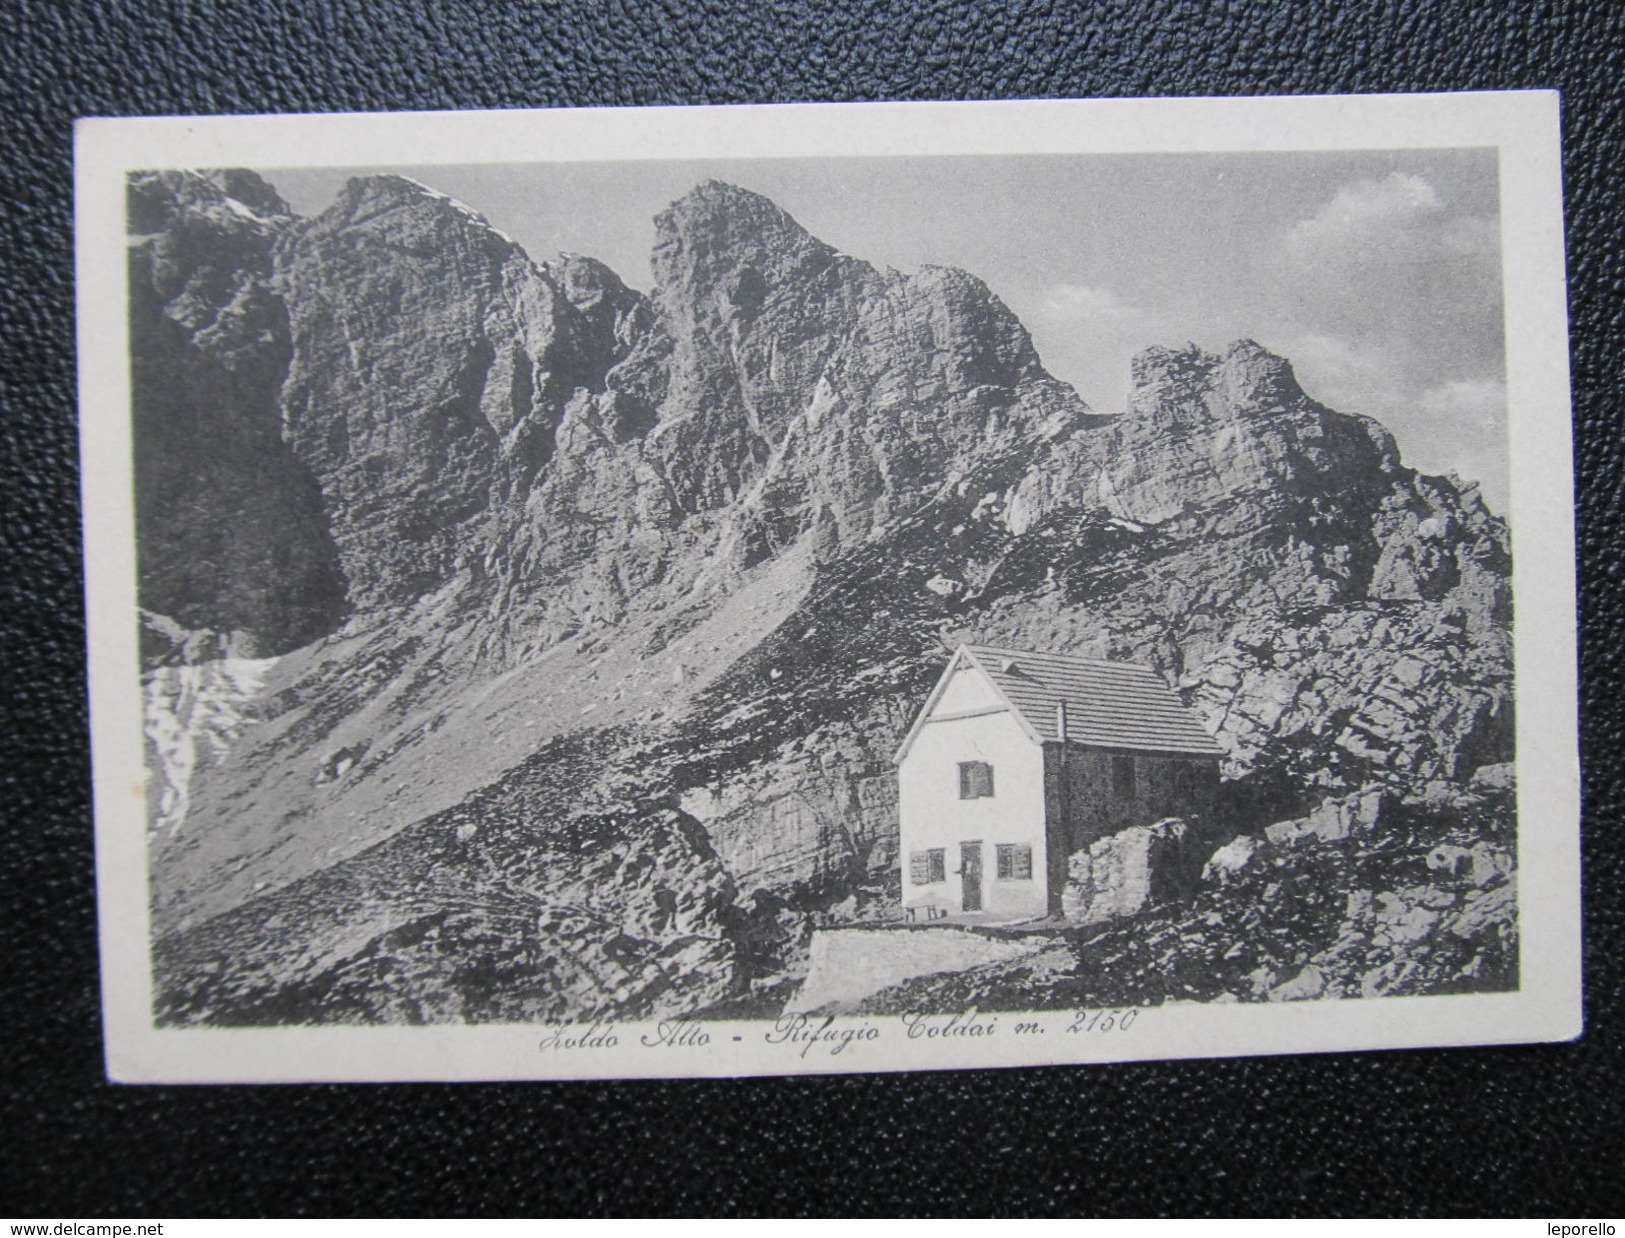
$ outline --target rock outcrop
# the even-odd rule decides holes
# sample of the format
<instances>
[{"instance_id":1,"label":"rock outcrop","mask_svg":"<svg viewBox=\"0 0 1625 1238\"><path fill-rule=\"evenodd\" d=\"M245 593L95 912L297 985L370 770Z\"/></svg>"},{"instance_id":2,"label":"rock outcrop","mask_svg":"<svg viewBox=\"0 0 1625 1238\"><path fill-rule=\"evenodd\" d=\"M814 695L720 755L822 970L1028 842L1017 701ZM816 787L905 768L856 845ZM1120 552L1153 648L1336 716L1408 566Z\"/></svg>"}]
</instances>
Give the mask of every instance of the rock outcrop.
<instances>
[{"instance_id":1,"label":"rock outcrop","mask_svg":"<svg viewBox=\"0 0 1625 1238\"><path fill-rule=\"evenodd\" d=\"M660 419L647 447L682 513L732 509L723 548L734 566L746 569L811 535L826 562L894 522L966 470L1091 419L1081 399L1044 371L1024 327L982 282L961 271L930 266L911 276L880 270L820 243L768 199L719 182L706 182L657 217L654 265L661 330L670 342Z\"/></svg>"},{"instance_id":2,"label":"rock outcrop","mask_svg":"<svg viewBox=\"0 0 1625 1238\"><path fill-rule=\"evenodd\" d=\"M1174 818L1148 825L1131 827L1101 838L1070 856L1062 903L1065 919L1084 924L1135 915L1157 904L1184 896L1193 883L1193 839L1188 824Z\"/></svg>"},{"instance_id":3,"label":"rock outcrop","mask_svg":"<svg viewBox=\"0 0 1625 1238\"><path fill-rule=\"evenodd\" d=\"M157 1017L166 1024L522 1022L553 1019L670 1017L734 997L751 977L737 942L736 889L694 821L670 809L629 814L581 802L578 792L601 748L564 741L550 746L468 801L415 824L353 858L259 895L195 927L171 933L156 946Z\"/></svg>"}]
</instances>

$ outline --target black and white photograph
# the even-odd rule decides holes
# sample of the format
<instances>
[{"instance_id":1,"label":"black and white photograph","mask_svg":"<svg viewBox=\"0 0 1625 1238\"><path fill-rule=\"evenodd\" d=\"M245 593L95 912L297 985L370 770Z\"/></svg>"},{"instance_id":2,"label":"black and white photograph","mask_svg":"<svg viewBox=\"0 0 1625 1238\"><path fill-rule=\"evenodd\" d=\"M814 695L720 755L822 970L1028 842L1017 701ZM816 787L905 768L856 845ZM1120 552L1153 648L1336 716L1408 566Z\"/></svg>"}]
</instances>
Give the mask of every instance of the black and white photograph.
<instances>
[{"instance_id":1,"label":"black and white photograph","mask_svg":"<svg viewBox=\"0 0 1625 1238\"><path fill-rule=\"evenodd\" d=\"M892 131L887 107L693 110L702 140L665 145L606 112L593 121L623 136L584 158L536 112L482 147L479 116L320 143L318 118L231 135L112 120L81 129L80 254L117 254L82 337L92 627L123 634L92 667L109 1061L127 1079L424 1078L859 1071L1559 1038L1579 1032L1577 806L1560 203L1544 169L1548 96L1417 103L1416 128L1353 105L1322 143L1190 136L1158 105L932 105ZM1311 134L1337 101L1276 101L1282 126ZM1169 141L1144 147L1100 134L1149 132L1167 114Z\"/></svg>"}]
</instances>

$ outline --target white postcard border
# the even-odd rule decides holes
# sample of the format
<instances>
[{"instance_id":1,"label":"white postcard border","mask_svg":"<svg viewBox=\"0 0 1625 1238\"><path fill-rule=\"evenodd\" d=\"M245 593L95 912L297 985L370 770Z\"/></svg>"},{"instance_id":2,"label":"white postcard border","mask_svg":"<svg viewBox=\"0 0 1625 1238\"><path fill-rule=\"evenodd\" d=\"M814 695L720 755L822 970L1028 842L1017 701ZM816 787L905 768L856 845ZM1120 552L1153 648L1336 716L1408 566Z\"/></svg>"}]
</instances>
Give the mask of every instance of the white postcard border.
<instances>
[{"instance_id":1,"label":"white postcard border","mask_svg":"<svg viewBox=\"0 0 1625 1238\"><path fill-rule=\"evenodd\" d=\"M1553 91L1443 95L818 105L82 120L76 128L76 248L82 484L104 1030L109 1077L122 1082L380 1081L743 1075L939 1069L1565 1040L1581 1034L1579 795L1573 507L1558 97ZM161 1029L152 1026L141 690L138 665L124 203L125 172L152 167L356 166L834 156L1409 149L1492 145L1500 151L1514 575L1518 793L1518 866L1522 988L1515 993L1254 1004L1176 1004L1141 1008L1127 1021L1091 1010L1095 1023L1071 1032L1074 1012L931 1017L911 1026L892 1018L690 1024L679 1032L646 1023L597 1027L484 1026Z\"/></svg>"}]
</instances>

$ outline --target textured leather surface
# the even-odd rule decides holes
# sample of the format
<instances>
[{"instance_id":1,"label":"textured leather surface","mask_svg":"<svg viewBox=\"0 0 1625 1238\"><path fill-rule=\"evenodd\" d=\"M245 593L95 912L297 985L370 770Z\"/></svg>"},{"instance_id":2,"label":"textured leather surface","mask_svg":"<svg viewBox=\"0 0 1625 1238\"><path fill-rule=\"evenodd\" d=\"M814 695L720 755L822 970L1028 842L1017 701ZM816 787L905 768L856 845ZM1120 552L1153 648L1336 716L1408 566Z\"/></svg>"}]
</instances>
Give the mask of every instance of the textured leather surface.
<instances>
[{"instance_id":1,"label":"textured leather surface","mask_svg":"<svg viewBox=\"0 0 1625 1238\"><path fill-rule=\"evenodd\" d=\"M4 266L0 270L0 474L6 552L0 632L6 670L0 801L4 805L6 1210L16 1216L623 1212L1325 1213L1621 1215L1624 1143L1625 843L1621 841L1622 623L1625 266L1619 210L1609 191L1625 158L1620 77L1625 7L1589 4L1192 5L1163 0L1092 8L1061 3L658 3L436 4L431 10L355 0L323 6L6 2L0 9ZM825 100L1393 91L1555 86L1564 89L1584 621L1588 1036L1575 1045L835 1079L399 1087L117 1088L103 1082L98 1010L78 546L71 267L71 118L81 115Z\"/></svg>"}]
</instances>

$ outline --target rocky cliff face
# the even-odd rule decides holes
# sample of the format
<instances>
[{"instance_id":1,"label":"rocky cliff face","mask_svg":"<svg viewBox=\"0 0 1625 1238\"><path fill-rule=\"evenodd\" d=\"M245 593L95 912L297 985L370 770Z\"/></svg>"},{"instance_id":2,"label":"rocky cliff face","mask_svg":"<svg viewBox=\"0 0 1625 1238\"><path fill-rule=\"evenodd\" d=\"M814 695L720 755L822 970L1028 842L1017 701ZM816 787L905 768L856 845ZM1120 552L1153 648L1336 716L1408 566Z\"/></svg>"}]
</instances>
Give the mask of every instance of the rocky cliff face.
<instances>
[{"instance_id":1,"label":"rocky cliff face","mask_svg":"<svg viewBox=\"0 0 1625 1238\"><path fill-rule=\"evenodd\" d=\"M499 578L523 576L507 559L517 542L530 550L522 528L572 403L604 390L606 375L632 351L648 323L645 302L599 264L572 256L542 267L467 207L402 177L352 180L329 211L288 231L276 261L289 307L293 353L282 394L288 442L319 479L346 572L352 605L366 612L414 602L448 584L486 598Z\"/></svg>"},{"instance_id":2,"label":"rocky cliff face","mask_svg":"<svg viewBox=\"0 0 1625 1238\"><path fill-rule=\"evenodd\" d=\"M980 281L960 271L885 272L828 248L767 199L717 182L701 185L658 216L650 297L579 255L538 264L466 207L397 176L355 180L319 218L298 221L247 173L140 177L132 198L133 261L193 274L137 284L136 317L195 353L224 378L173 396L137 383L138 417L159 426L142 486L142 599L172 663L149 676L149 727L162 789L152 865L166 1018L184 1020L499 1018L678 1009L777 991L809 910L865 915L896 855L893 749L953 643L965 639L1134 657L1166 670L1226 744L1236 832L1315 811L1322 800L1374 787L1419 804L1511 754L1506 530L1468 486L1412 473L1376 422L1327 410L1301 391L1288 364L1253 343L1145 352L1126 414L1102 417L1044 372L1023 327ZM258 608L184 574L220 538L278 564L282 575L236 571ZM187 463L169 426L191 418L222 462ZM151 476L189 484L205 477L204 507L179 507ZM247 534L213 512L276 511ZM221 652L283 655L207 671ZM247 651L211 634L262 633Z\"/></svg>"},{"instance_id":3,"label":"rocky cliff face","mask_svg":"<svg viewBox=\"0 0 1625 1238\"><path fill-rule=\"evenodd\" d=\"M683 511L705 510L737 502L743 521L741 567L775 553L801 533L819 525L848 547L905 513L955 472L1075 423L1088 412L1073 392L1044 373L1025 329L981 282L961 271L928 267L912 277L884 271L828 248L763 197L710 181L676 203L656 220L655 270L660 311L672 345L667 394L656 447Z\"/></svg>"},{"instance_id":4,"label":"rocky cliff face","mask_svg":"<svg viewBox=\"0 0 1625 1238\"><path fill-rule=\"evenodd\" d=\"M293 222L286 204L252 172L162 173L133 175L128 186L130 312L135 472L142 606L184 630L214 634L243 656L276 654L309 642L334 628L345 610L345 587L316 479L282 436L279 392L292 352L286 304L274 288L274 245ZM149 629L148 650L165 651L169 643Z\"/></svg>"}]
</instances>

